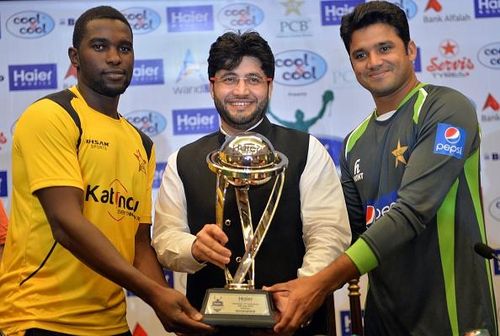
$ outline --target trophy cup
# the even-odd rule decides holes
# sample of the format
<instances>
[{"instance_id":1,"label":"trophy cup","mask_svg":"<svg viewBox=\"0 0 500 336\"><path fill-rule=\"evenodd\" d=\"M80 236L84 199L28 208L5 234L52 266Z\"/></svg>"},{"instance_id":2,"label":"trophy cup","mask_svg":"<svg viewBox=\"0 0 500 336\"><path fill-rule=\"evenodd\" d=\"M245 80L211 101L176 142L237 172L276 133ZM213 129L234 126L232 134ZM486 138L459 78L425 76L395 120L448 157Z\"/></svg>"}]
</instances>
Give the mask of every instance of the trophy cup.
<instances>
[{"instance_id":1,"label":"trophy cup","mask_svg":"<svg viewBox=\"0 0 500 336\"><path fill-rule=\"evenodd\" d=\"M285 155L275 150L267 138L254 132L246 132L227 139L219 150L213 151L207 155L207 162L210 170L217 174L216 191L216 224L221 228L223 224L223 215L226 191L230 184L234 187L242 230L245 252L233 277L227 267L224 268L226 283L225 288L217 288L207 290L201 311L204 315L203 321L209 324L221 326L232 326L256 328L270 328L275 324L274 311L271 294L263 290L254 289L254 264L256 255L268 230L278 204L283 187L288 160ZM250 187L264 184L270 181L275 176L274 184L266 206L255 230L253 228L249 197L248 192Z\"/></svg>"}]
</instances>

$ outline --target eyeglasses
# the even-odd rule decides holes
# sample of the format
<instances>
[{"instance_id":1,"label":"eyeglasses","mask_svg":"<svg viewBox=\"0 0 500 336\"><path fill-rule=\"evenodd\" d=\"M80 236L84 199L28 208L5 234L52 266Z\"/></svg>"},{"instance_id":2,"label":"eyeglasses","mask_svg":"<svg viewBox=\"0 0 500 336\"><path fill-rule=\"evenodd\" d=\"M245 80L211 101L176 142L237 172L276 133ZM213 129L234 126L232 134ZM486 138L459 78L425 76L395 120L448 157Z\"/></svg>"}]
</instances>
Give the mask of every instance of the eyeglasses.
<instances>
[{"instance_id":1,"label":"eyeglasses","mask_svg":"<svg viewBox=\"0 0 500 336\"><path fill-rule=\"evenodd\" d=\"M220 77L211 77L210 80L228 87L236 87L239 83L242 78L247 86L253 87L257 87L262 86L268 82L272 81L272 78L266 78L256 75L248 75L243 77L239 77L235 75L228 75Z\"/></svg>"}]
</instances>

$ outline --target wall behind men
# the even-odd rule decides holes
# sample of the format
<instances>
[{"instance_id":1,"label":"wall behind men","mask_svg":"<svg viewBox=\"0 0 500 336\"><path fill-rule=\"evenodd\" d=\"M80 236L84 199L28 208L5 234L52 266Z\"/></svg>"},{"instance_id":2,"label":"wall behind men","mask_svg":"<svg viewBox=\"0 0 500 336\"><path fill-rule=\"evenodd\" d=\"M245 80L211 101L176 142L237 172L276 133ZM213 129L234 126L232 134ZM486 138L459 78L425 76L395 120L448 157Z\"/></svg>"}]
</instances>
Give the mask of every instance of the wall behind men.
<instances>
[{"instance_id":1,"label":"wall behind men","mask_svg":"<svg viewBox=\"0 0 500 336\"><path fill-rule=\"evenodd\" d=\"M124 13L133 27L136 59L132 84L121 99L120 112L155 141L157 148L157 172L154 184L157 189L169 154L183 145L219 128L219 120L208 91L207 57L210 44L222 33L229 30L257 30L268 40L276 56L276 75L270 108L272 121L308 131L320 139L337 163L342 138L373 110L374 105L369 94L357 84L339 33L340 17L364 0L290 0L106 1L1 1L0 6L0 195L8 207L11 189L11 143L16 121L24 109L37 98L76 84L76 72L70 65L67 55L75 20L86 9L103 4L112 5ZM494 0L391 0L406 10L411 30L419 51L415 68L421 81L453 87L464 93L475 106L482 130L482 175L485 216L490 246L500 248L500 168L500 37L498 31L500 20L500 1ZM129 323L135 335L162 335L161 329L153 311L129 292ZM348 335L347 298L344 291L336 294L336 315L339 335ZM185 276L166 272L171 284L180 289L185 286ZM328 104L324 114L319 115L323 95L331 90L335 99ZM500 266L497 262L493 267L497 297L500 292ZM301 111L305 117L302 121L296 117Z\"/></svg>"}]
</instances>

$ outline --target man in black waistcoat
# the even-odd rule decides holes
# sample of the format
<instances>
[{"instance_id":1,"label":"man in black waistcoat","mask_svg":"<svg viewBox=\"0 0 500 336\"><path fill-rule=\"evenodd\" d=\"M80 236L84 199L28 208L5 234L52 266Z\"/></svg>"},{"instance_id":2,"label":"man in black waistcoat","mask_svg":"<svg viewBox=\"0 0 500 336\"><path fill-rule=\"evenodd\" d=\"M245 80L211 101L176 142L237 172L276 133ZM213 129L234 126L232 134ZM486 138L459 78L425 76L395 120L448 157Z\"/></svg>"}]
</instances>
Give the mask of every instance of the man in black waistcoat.
<instances>
[{"instance_id":1,"label":"man in black waistcoat","mask_svg":"<svg viewBox=\"0 0 500 336\"><path fill-rule=\"evenodd\" d=\"M342 191L333 161L326 150L317 139L306 133L272 124L265 116L273 86L275 62L273 54L267 42L256 32L238 33L228 32L219 37L211 46L208 61L208 70L211 94L221 119L221 129L181 148L169 157L156 203L153 243L161 263L174 271L187 272L187 298L199 310L207 289L224 287L226 282L222 268L226 264L233 275L237 265L236 259L243 255L244 250L241 226L233 187L227 189L224 210L223 227L215 226L215 198L216 176L207 166L206 157L209 152L219 149L227 137L246 131L258 132L268 138L275 149L286 155L289 160L282 194L271 225L255 259L255 287L259 288L303 276L315 274L345 250L352 240ZM269 182L261 186L250 188L249 195L253 218L260 219L269 197L273 183ZM316 335L326 334L325 310L320 310L313 316L310 325L299 330L296 335Z\"/></svg>"}]
</instances>

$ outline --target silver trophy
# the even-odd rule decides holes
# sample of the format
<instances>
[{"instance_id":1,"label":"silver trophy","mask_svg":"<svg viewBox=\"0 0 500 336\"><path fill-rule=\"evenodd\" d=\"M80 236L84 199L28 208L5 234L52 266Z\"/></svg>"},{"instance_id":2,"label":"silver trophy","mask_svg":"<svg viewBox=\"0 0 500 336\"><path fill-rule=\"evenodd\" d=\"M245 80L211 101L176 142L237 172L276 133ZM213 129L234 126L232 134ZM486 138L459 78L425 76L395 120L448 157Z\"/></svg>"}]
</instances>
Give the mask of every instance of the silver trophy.
<instances>
[{"instance_id":1,"label":"silver trophy","mask_svg":"<svg viewBox=\"0 0 500 336\"><path fill-rule=\"evenodd\" d=\"M273 306L269 292L254 289L255 277L254 268L255 258L267 232L277 207L285 180L285 171L289 161L285 155L275 150L267 138L257 133L247 132L227 139L219 150L213 151L207 155L208 168L217 174L216 189L216 224L222 228L223 224L225 197L227 189L230 185L234 186L242 230L245 250L233 277L227 267L224 268L226 283L225 289L208 289L203 305L204 321L210 324L219 325L269 328L274 325ZM274 184L266 206L255 230L253 230L250 202L248 192L251 186L261 185L269 182L275 176Z\"/></svg>"}]
</instances>

